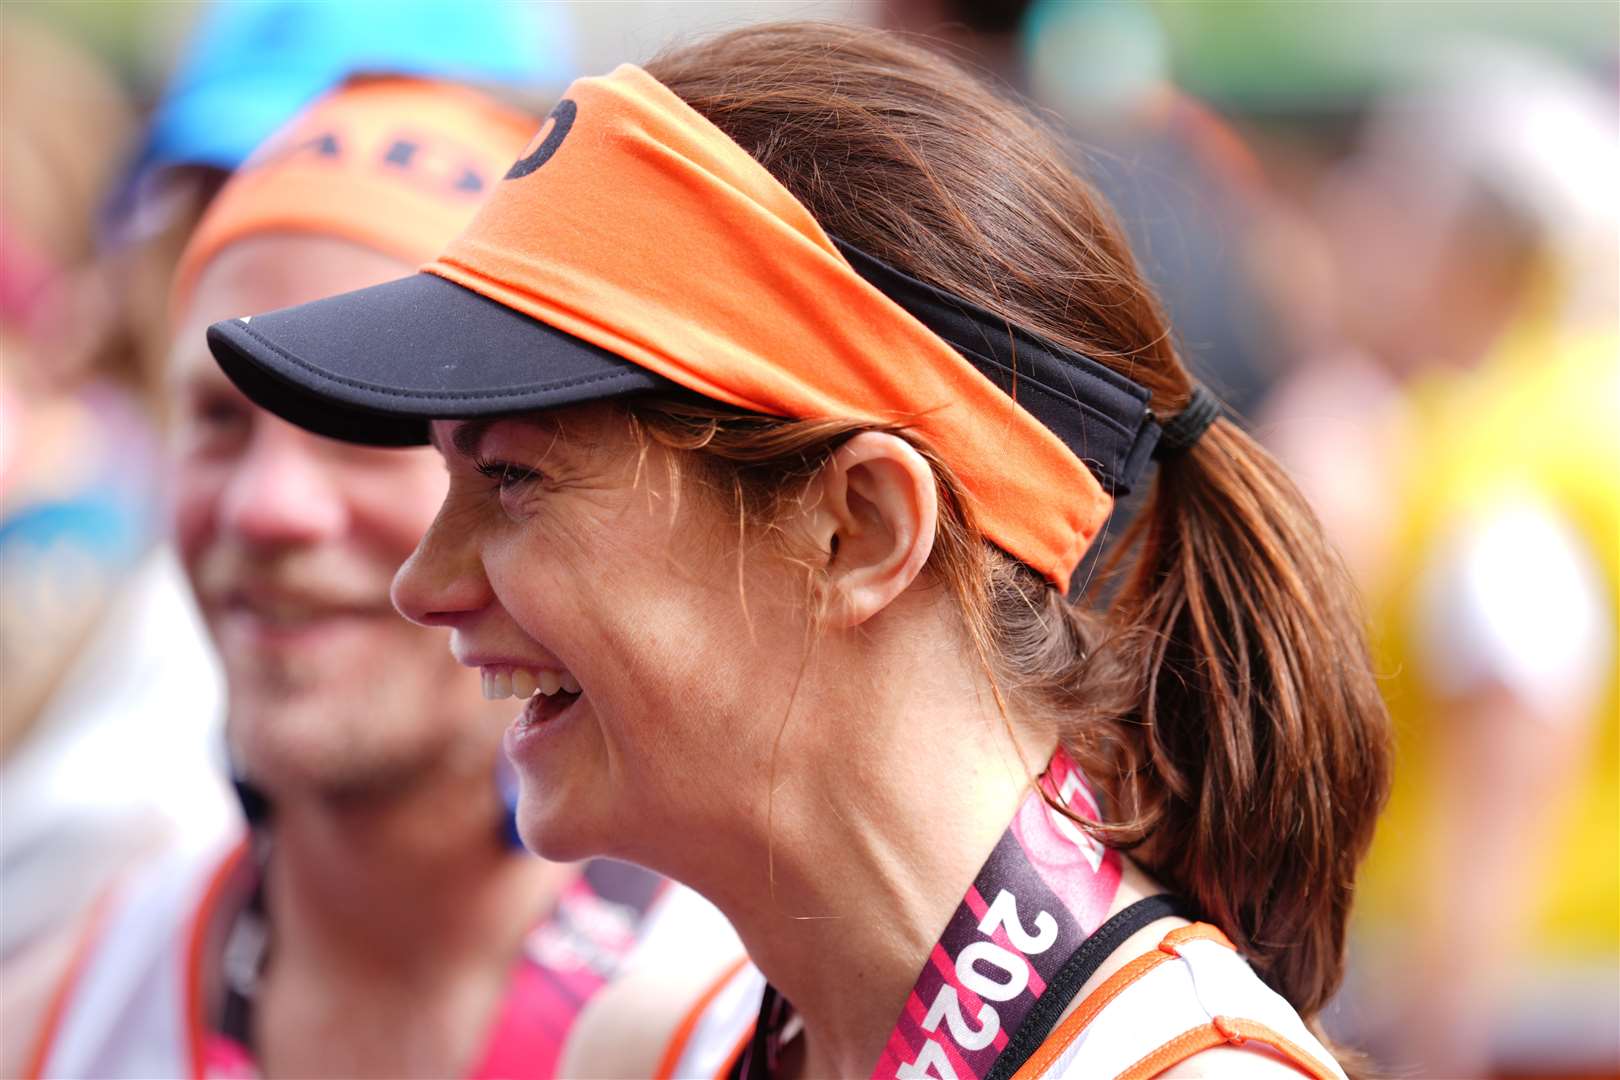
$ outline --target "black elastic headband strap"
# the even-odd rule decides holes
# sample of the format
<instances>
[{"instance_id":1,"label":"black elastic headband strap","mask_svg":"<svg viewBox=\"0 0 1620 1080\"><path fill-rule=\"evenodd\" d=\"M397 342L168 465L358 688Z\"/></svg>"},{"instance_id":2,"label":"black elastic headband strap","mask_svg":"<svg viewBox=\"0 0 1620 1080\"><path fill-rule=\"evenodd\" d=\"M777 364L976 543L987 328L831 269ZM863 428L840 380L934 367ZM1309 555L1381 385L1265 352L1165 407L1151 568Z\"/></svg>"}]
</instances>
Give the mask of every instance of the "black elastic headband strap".
<instances>
[{"instance_id":1,"label":"black elastic headband strap","mask_svg":"<svg viewBox=\"0 0 1620 1080\"><path fill-rule=\"evenodd\" d=\"M1201 384L1195 383L1187 404L1181 410L1162 425L1162 433L1152 456L1161 460L1184 452L1196 443L1203 434L1220 415L1220 404L1211 392Z\"/></svg>"},{"instance_id":2,"label":"black elastic headband strap","mask_svg":"<svg viewBox=\"0 0 1620 1080\"><path fill-rule=\"evenodd\" d=\"M1087 466L1105 490L1115 497L1126 496L1140 479L1160 438L1160 427L1148 408L1150 391L1095 360L1041 338L968 301L919 280L835 238L834 242L858 274L949 344L1067 445Z\"/></svg>"}]
</instances>

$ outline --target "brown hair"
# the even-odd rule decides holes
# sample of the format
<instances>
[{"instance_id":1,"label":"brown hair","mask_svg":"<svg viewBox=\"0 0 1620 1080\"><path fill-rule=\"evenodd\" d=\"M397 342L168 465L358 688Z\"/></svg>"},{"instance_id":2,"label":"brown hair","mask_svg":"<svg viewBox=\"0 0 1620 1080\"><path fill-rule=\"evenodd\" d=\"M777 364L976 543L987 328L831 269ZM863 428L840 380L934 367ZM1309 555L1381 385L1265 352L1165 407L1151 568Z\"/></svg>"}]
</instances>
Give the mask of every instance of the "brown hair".
<instances>
[{"instance_id":1,"label":"brown hair","mask_svg":"<svg viewBox=\"0 0 1620 1080\"><path fill-rule=\"evenodd\" d=\"M1390 757L1386 717L1365 654L1356 596L1311 514L1281 469L1235 425L1220 419L1191 450L1162 463L1146 504L1113 557L1118 586L1104 612L1071 603L1036 574L983 541L937 458L941 523L929 569L958 599L972 640L1008 705L1052 719L1088 774L1110 796L1110 822L1096 830L1196 905L1238 943L1263 977L1309 1019L1339 985L1353 878L1387 789ZM1158 415L1176 413L1192 391L1160 309L1099 200L1071 171L1055 141L1034 120L945 61L892 35L831 25L791 24L750 28L662 56L646 68L754 156L806 206L828 232L934 285L979 302L1009 321L1097 358L1148 388ZM662 442L716 460L740 522L762 521L837 445L864 425L765 419L674 397L634 404L636 422Z\"/></svg>"}]
</instances>

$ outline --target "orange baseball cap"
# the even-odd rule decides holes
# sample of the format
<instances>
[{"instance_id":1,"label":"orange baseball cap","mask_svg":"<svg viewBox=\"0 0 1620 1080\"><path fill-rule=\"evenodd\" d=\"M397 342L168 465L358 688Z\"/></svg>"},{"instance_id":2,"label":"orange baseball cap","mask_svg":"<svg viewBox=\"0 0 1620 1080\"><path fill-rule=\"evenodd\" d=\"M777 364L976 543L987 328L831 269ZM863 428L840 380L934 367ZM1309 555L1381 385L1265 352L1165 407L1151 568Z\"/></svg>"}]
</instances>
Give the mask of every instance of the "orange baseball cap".
<instances>
[{"instance_id":1,"label":"orange baseball cap","mask_svg":"<svg viewBox=\"0 0 1620 1080\"><path fill-rule=\"evenodd\" d=\"M342 238L414 264L430 258L467 224L534 128L535 117L465 86L415 77L357 77L308 107L256 150L213 199L180 257L171 291L171 312L186 303L200 273L223 249L247 235L293 231Z\"/></svg>"},{"instance_id":2,"label":"orange baseball cap","mask_svg":"<svg viewBox=\"0 0 1620 1080\"><path fill-rule=\"evenodd\" d=\"M413 277L277 312L219 323L208 329L209 344L227 374L260 404L313 431L354 441L397 446L426 442L428 420L505 415L677 387L757 413L806 419L841 418L904 425L952 467L974 520L989 538L1062 588L1120 496L1145 469L1161 430L1148 408L1149 391L1091 359L1040 338L828 236L805 207L741 147L645 72L627 64L608 76L574 82L466 229Z\"/></svg>"}]
</instances>

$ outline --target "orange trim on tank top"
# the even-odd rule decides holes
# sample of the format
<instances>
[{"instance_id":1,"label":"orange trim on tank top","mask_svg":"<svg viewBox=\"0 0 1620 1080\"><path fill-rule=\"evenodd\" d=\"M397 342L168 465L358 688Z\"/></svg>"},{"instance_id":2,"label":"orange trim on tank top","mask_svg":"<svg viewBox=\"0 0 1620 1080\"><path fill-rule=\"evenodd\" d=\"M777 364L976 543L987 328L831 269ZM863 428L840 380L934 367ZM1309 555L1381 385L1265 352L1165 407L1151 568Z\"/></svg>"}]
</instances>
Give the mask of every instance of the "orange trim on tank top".
<instances>
[{"instance_id":1,"label":"orange trim on tank top","mask_svg":"<svg viewBox=\"0 0 1620 1080\"><path fill-rule=\"evenodd\" d=\"M248 853L250 839L244 838L225 857L210 879L188 929L185 956L185 1020L191 1067L190 1075L198 1080L204 1080L206 1056L206 1025L202 1000L202 966L209 922L229 881Z\"/></svg>"},{"instance_id":2,"label":"orange trim on tank top","mask_svg":"<svg viewBox=\"0 0 1620 1080\"><path fill-rule=\"evenodd\" d=\"M1014 1080L1033 1080L1043 1075L1103 1009L1131 985L1160 965L1179 955L1176 949L1188 940L1212 940L1228 948L1234 947L1222 931L1210 924L1194 923L1171 930L1154 950L1136 957L1108 978L1071 1013L1063 1019L1040 1047L1015 1074Z\"/></svg>"},{"instance_id":3,"label":"orange trim on tank top","mask_svg":"<svg viewBox=\"0 0 1620 1080\"><path fill-rule=\"evenodd\" d=\"M754 1036L757 1026L757 1020L755 1024L751 1024L738 1040L730 1054L726 1058L723 1065L716 1073L713 1080L728 1080L734 1067L741 1057Z\"/></svg>"},{"instance_id":4,"label":"orange trim on tank top","mask_svg":"<svg viewBox=\"0 0 1620 1080\"><path fill-rule=\"evenodd\" d=\"M741 957L731 964L712 982L696 1000L676 1028L654 1074L655 1080L668 1080L675 1076L675 1069L704 1013L722 990L748 963L747 957Z\"/></svg>"},{"instance_id":5,"label":"orange trim on tank top","mask_svg":"<svg viewBox=\"0 0 1620 1080\"><path fill-rule=\"evenodd\" d=\"M88 915L86 925L76 942L67 968L53 993L22 1075L33 1080L43 1077L45 1068L59 1032L70 1000L88 964L93 947L101 938L110 909L113 896L119 891L119 883L114 882L96 899Z\"/></svg>"},{"instance_id":6,"label":"orange trim on tank top","mask_svg":"<svg viewBox=\"0 0 1620 1080\"><path fill-rule=\"evenodd\" d=\"M1325 1069L1314 1056L1268 1026L1254 1020L1217 1016L1213 1022L1195 1027L1164 1043L1119 1074L1115 1080L1151 1080L1167 1069L1184 1062L1201 1052L1223 1045L1241 1046L1251 1040L1266 1044L1279 1053L1287 1064L1314 1080L1337 1080L1335 1074Z\"/></svg>"}]
</instances>

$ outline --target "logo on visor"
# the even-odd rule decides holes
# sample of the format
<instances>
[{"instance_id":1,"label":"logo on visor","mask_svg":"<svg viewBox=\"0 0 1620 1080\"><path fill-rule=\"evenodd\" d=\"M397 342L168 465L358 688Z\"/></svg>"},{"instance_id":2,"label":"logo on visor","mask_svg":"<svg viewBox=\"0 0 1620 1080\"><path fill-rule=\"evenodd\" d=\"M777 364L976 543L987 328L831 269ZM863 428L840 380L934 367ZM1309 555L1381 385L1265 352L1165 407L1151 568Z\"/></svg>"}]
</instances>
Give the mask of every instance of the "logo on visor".
<instances>
[{"instance_id":1,"label":"logo on visor","mask_svg":"<svg viewBox=\"0 0 1620 1080\"><path fill-rule=\"evenodd\" d=\"M509 180L525 177L544 165L557 151L571 129L577 114L577 106L573 100L565 98L558 102L549 115L546 122L532 140L524 155L506 173L504 179Z\"/></svg>"}]
</instances>

